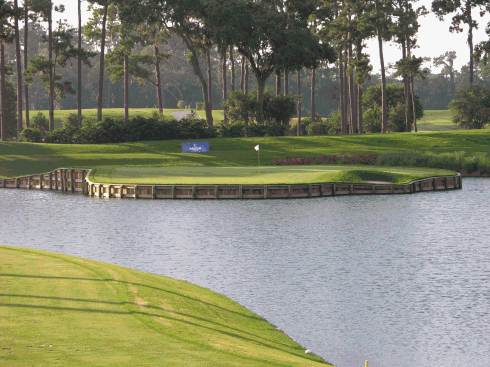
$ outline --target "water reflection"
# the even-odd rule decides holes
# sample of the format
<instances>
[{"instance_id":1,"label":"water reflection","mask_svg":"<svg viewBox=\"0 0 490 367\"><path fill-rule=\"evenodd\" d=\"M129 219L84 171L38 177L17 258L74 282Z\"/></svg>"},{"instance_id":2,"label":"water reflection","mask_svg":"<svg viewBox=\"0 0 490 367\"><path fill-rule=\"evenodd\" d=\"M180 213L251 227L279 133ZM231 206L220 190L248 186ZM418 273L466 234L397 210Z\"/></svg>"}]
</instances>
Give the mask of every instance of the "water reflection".
<instances>
[{"instance_id":1,"label":"water reflection","mask_svg":"<svg viewBox=\"0 0 490 367\"><path fill-rule=\"evenodd\" d=\"M488 314L490 299L490 203L489 196L490 180L466 178L462 190L397 196L360 196L310 199L256 201L182 201L108 200L56 193L16 190L0 190L0 243L54 251L116 264L189 281L226 295L277 325L303 345L338 366L358 366L368 359L373 366L412 366L415 362L421 366L488 366L490 362L490 318Z\"/></svg>"}]
</instances>

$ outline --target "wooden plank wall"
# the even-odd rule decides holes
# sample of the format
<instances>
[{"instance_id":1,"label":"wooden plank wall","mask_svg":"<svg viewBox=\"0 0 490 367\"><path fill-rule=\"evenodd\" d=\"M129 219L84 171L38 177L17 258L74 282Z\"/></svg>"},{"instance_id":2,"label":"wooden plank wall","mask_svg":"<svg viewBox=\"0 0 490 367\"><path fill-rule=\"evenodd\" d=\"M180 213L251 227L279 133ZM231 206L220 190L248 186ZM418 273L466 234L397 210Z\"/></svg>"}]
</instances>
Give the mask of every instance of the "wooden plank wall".
<instances>
[{"instance_id":1,"label":"wooden plank wall","mask_svg":"<svg viewBox=\"0 0 490 367\"><path fill-rule=\"evenodd\" d=\"M87 179L91 169L80 169L60 168L47 173L0 180L0 188L11 188L49 190L55 190L64 192L81 193L92 197L109 198L136 198L159 199L262 199L285 198L299 198L346 195L399 194L407 194L428 191L462 189L462 178L460 174L453 176L435 177L417 180L407 184L393 184L371 183L358 184L336 183L326 183L295 185L130 185L94 183Z\"/></svg>"}]
</instances>

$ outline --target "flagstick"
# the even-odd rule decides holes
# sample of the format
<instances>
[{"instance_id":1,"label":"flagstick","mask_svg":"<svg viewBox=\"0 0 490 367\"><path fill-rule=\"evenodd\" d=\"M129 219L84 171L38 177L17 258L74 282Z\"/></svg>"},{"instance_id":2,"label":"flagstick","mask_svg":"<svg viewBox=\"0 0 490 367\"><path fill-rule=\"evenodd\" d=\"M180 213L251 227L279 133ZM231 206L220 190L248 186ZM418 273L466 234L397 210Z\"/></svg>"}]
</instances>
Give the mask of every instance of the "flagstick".
<instances>
[{"instance_id":1,"label":"flagstick","mask_svg":"<svg viewBox=\"0 0 490 367\"><path fill-rule=\"evenodd\" d=\"M259 182L261 182L260 177L260 150L256 151L258 152L258 161L259 177Z\"/></svg>"}]
</instances>

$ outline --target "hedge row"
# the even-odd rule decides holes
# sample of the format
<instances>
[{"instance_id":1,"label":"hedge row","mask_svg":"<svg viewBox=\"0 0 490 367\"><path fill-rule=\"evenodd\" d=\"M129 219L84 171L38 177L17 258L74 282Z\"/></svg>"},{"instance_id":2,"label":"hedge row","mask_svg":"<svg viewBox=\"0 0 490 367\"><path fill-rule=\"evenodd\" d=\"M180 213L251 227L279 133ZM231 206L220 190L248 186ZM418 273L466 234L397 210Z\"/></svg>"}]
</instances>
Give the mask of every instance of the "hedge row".
<instances>
[{"instance_id":1,"label":"hedge row","mask_svg":"<svg viewBox=\"0 0 490 367\"><path fill-rule=\"evenodd\" d=\"M263 125L251 124L246 128L244 124L237 123L232 125L228 124L223 124L217 127L209 127L206 120L192 117L182 119L178 121L160 115L148 118L137 116L128 120L114 120L108 117L97 123L85 125L81 128L69 126L49 132L39 127L27 128L22 131L19 141L28 142L38 142L64 144L91 144L118 143L153 140L194 139L205 139L219 137L235 137L244 136L245 131L248 137L277 136L284 135L284 125L268 122Z\"/></svg>"}]
</instances>

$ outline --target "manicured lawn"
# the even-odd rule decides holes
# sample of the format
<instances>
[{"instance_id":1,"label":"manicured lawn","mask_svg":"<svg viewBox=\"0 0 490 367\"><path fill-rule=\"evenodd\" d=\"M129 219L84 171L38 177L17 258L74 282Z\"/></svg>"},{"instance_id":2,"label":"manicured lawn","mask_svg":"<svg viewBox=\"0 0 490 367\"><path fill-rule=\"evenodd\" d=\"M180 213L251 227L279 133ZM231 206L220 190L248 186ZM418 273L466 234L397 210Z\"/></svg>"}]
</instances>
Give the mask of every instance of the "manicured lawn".
<instances>
[{"instance_id":1,"label":"manicured lawn","mask_svg":"<svg viewBox=\"0 0 490 367\"><path fill-rule=\"evenodd\" d=\"M451 171L435 169L427 169L408 167L399 168L387 167L378 167L358 165L308 165L306 166L279 166L253 167L119 167L115 168L109 167L100 167L95 169L88 178L94 182L129 184L152 184L213 185L228 185L277 184L303 184L323 182L348 182L383 181L395 183L407 183L417 179L434 176L451 175L456 174Z\"/></svg>"},{"instance_id":2,"label":"manicured lawn","mask_svg":"<svg viewBox=\"0 0 490 367\"><path fill-rule=\"evenodd\" d=\"M260 317L227 298L204 288L185 282L104 263L48 252L12 247L0 246L0 346L0 364L8 366L243 366L317 366L326 364L320 357L305 353L305 349Z\"/></svg>"},{"instance_id":3,"label":"manicured lawn","mask_svg":"<svg viewBox=\"0 0 490 367\"><path fill-rule=\"evenodd\" d=\"M490 130L463 130L459 131L433 132L419 134L409 133L316 136L310 137L281 137L208 139L210 146L210 153L181 153L181 140L95 145L64 145L6 142L0 144L0 178L5 178L47 172L60 167L85 168L110 167L116 168L125 167L234 167L257 167L257 153L253 147L259 143L261 166L271 166L274 160L299 157L318 157L325 154L379 154L387 150L405 151L410 150L429 151L438 153L463 151L467 154L475 154L490 153Z\"/></svg>"},{"instance_id":4,"label":"manicured lawn","mask_svg":"<svg viewBox=\"0 0 490 367\"><path fill-rule=\"evenodd\" d=\"M54 110L54 120L55 128L62 128L62 121L65 116L71 113L78 114L78 110ZM110 109L103 109L102 116L114 119L124 119L124 108L112 108ZM149 118L153 111L158 111L158 109L151 108L133 109L133 108L129 110L129 119L138 115ZM88 120L95 122L97 119L97 109L84 109L81 114ZM223 120L223 110L213 110L213 118L216 124ZM43 110L39 111L30 111L30 119L40 111L45 117L49 119L49 110ZM179 111L189 111L191 110L168 109L164 109L163 112L165 116L173 116L170 112ZM198 115L205 119L205 111L196 111ZM24 118L23 120L25 125L25 111L23 112Z\"/></svg>"},{"instance_id":5,"label":"manicured lawn","mask_svg":"<svg viewBox=\"0 0 490 367\"><path fill-rule=\"evenodd\" d=\"M440 131L463 130L460 126L453 123L452 120L452 113L448 110L426 110L422 119L417 122L418 130L420 132L425 132L432 131L430 132ZM490 130L490 125L485 128Z\"/></svg>"}]
</instances>

